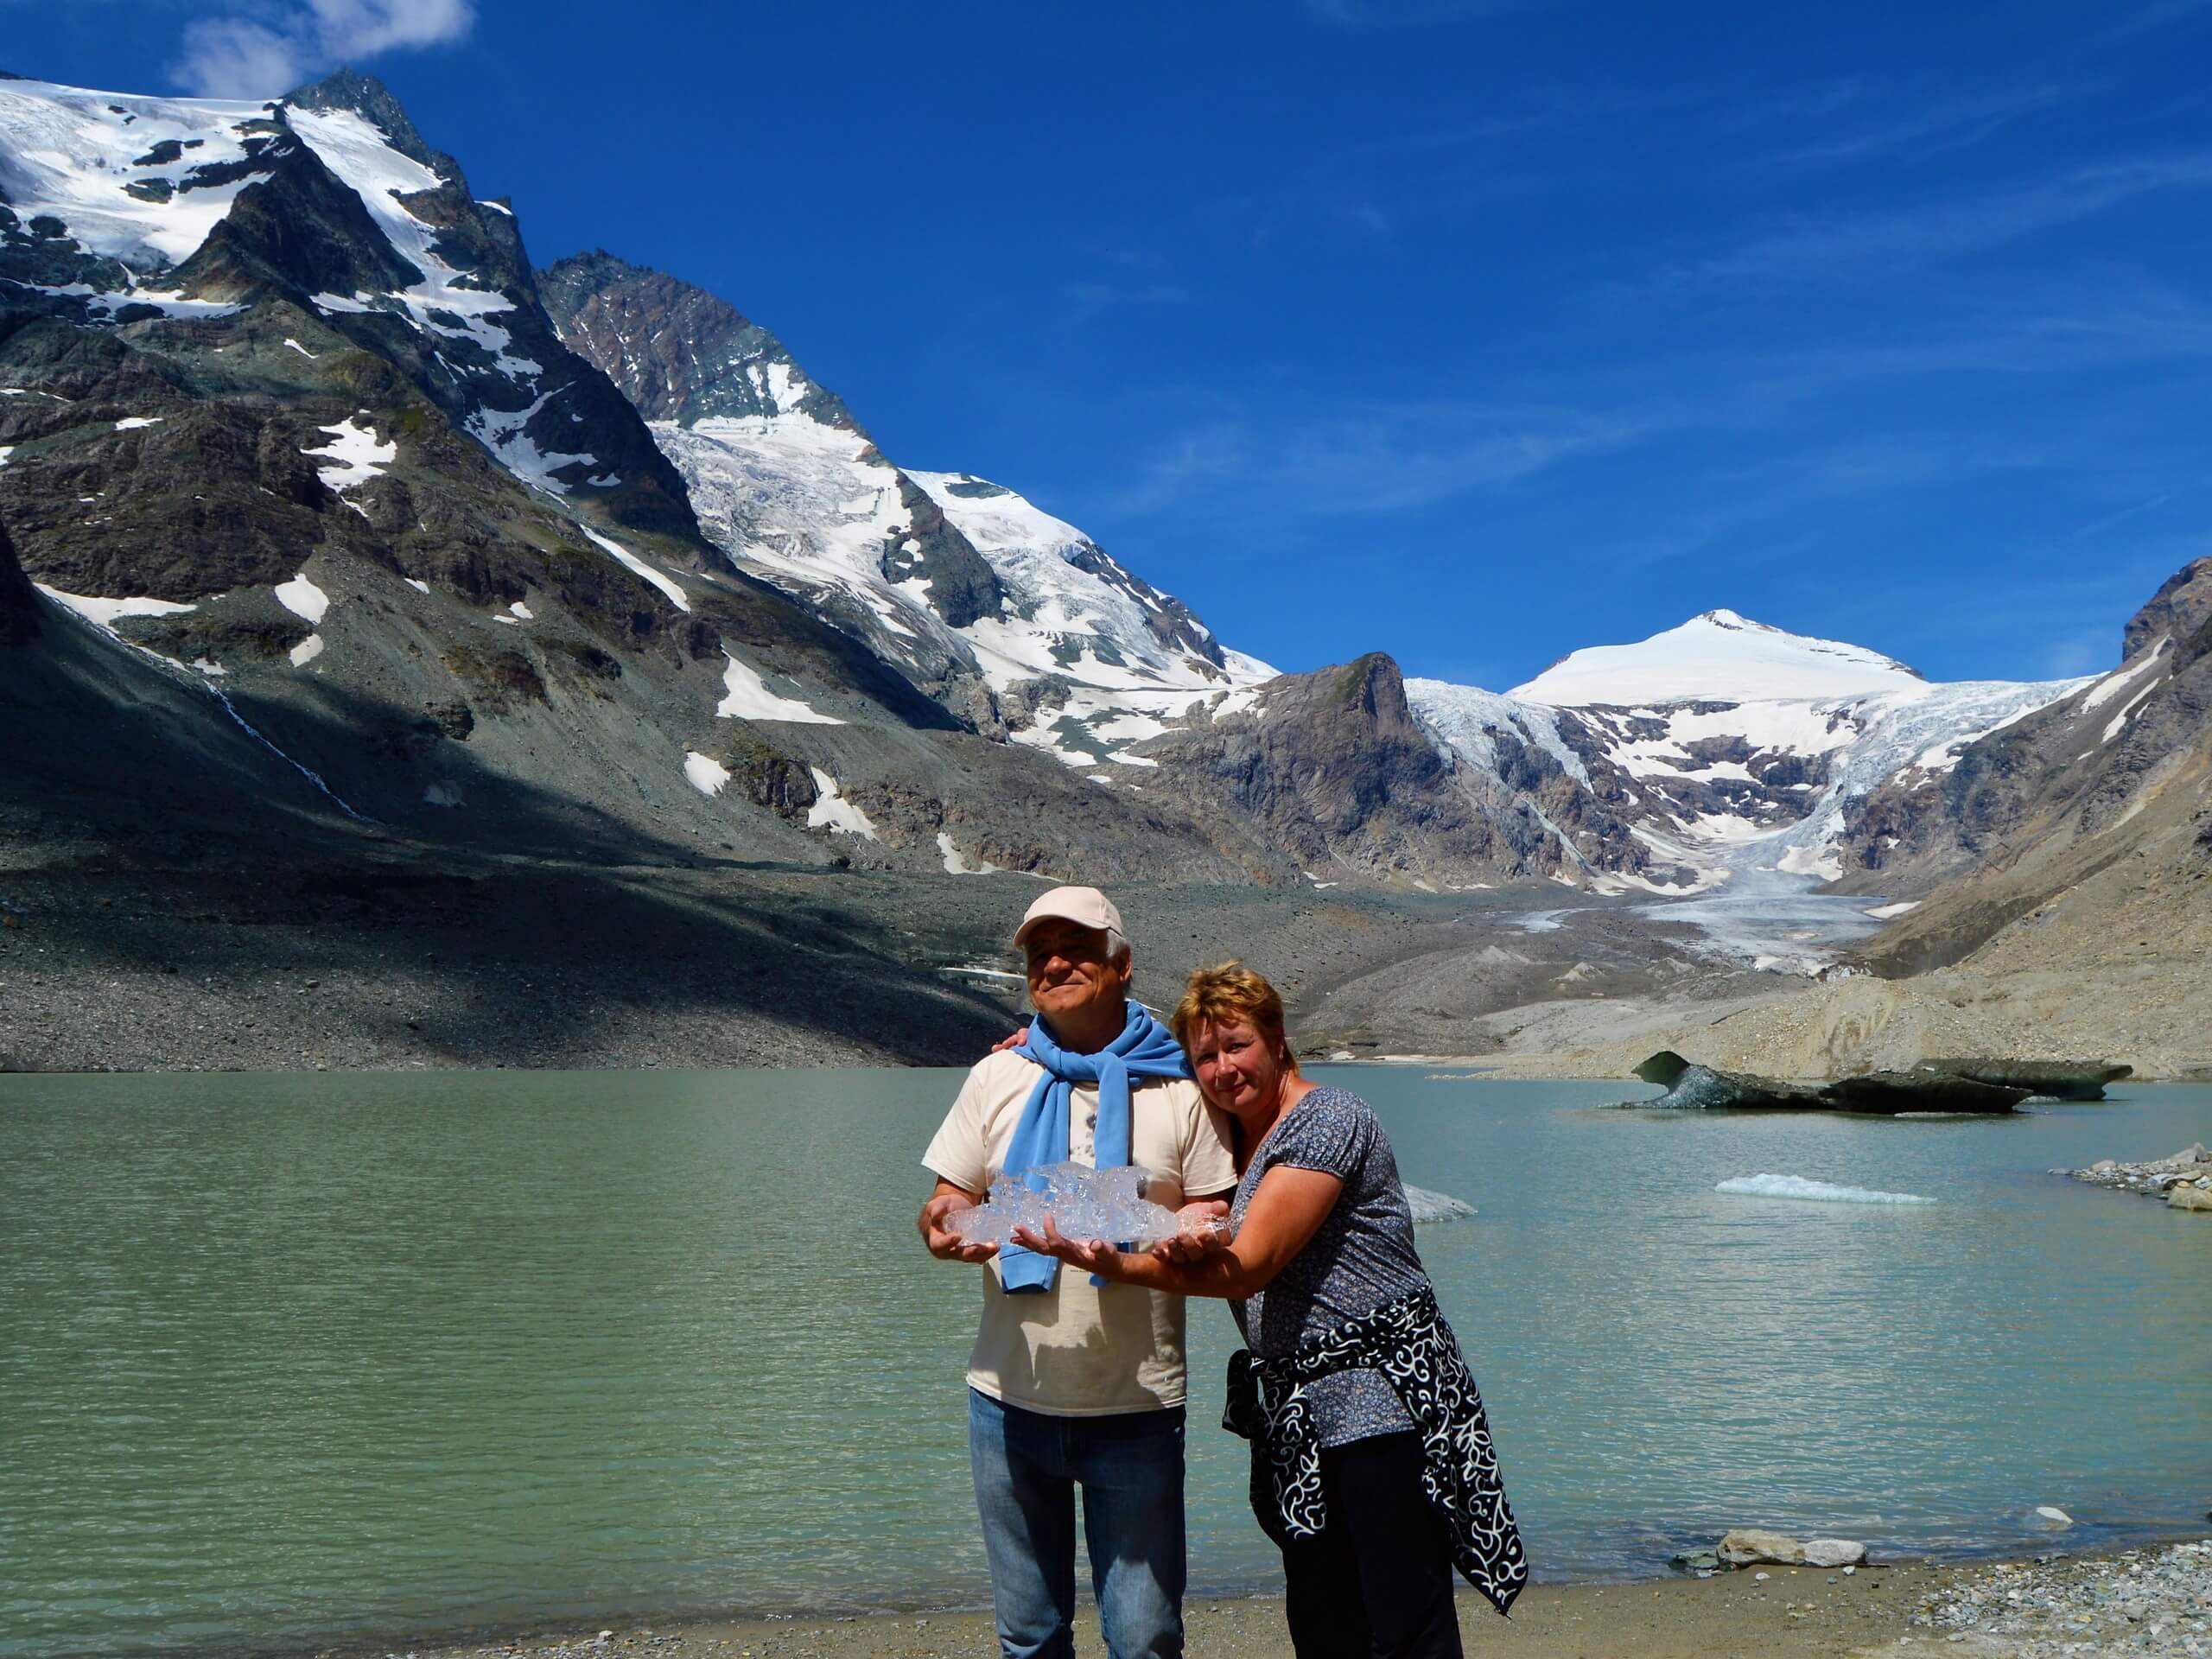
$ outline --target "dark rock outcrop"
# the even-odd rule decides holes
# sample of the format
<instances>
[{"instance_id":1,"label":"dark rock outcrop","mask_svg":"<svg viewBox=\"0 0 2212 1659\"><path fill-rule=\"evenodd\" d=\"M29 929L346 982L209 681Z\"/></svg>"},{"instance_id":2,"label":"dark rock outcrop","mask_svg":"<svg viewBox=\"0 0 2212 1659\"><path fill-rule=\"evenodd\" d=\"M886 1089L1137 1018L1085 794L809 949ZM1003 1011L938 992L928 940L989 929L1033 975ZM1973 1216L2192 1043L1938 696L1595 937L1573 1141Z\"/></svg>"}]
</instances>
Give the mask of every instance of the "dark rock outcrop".
<instances>
[{"instance_id":1,"label":"dark rock outcrop","mask_svg":"<svg viewBox=\"0 0 2212 1659\"><path fill-rule=\"evenodd\" d=\"M995 571L921 487L901 474L898 475L900 500L908 515L909 530L889 532L879 562L884 575L892 582L923 581L928 584L928 605L953 628L965 627L981 618L997 615L1005 605L1005 593Z\"/></svg>"},{"instance_id":2,"label":"dark rock outcrop","mask_svg":"<svg viewBox=\"0 0 2212 1659\"><path fill-rule=\"evenodd\" d=\"M36 634L40 626L38 595L18 562L4 524L0 524L0 648L21 645Z\"/></svg>"},{"instance_id":3,"label":"dark rock outcrop","mask_svg":"<svg viewBox=\"0 0 2212 1659\"><path fill-rule=\"evenodd\" d=\"M1870 796L1851 825L1852 861L1923 883L1948 880L1953 884L1848 956L1848 966L1891 977L1961 962L2000 931L2129 853L2194 808L2202 793L2201 774L2212 760L2212 559L2197 559L2170 578L2125 627L2123 663L2111 675L1967 747L1938 786L1905 774Z\"/></svg>"},{"instance_id":4,"label":"dark rock outcrop","mask_svg":"<svg viewBox=\"0 0 2212 1659\"><path fill-rule=\"evenodd\" d=\"M1984 1058L1936 1058L1919 1061L1913 1071L1947 1074L1985 1084L2029 1090L2036 1096L2069 1101L2103 1100L2106 1085L2133 1075L2132 1065L2106 1062L2027 1061Z\"/></svg>"},{"instance_id":5,"label":"dark rock outcrop","mask_svg":"<svg viewBox=\"0 0 2212 1659\"><path fill-rule=\"evenodd\" d=\"M731 774L730 786L754 804L772 810L786 819L804 819L821 794L806 764L779 748L749 727L740 725L719 750L720 761Z\"/></svg>"},{"instance_id":6,"label":"dark rock outcrop","mask_svg":"<svg viewBox=\"0 0 2212 1659\"><path fill-rule=\"evenodd\" d=\"M2127 623L2123 633L2122 661L2131 658L2164 637L2186 645L2201 640L2208 624L2212 624L2212 558L2199 558L2171 575Z\"/></svg>"},{"instance_id":7,"label":"dark rock outcrop","mask_svg":"<svg viewBox=\"0 0 2212 1659\"><path fill-rule=\"evenodd\" d=\"M1669 1090L1656 1100L1635 1103L1653 1109L1717 1110L1819 1109L1827 1108L1819 1087L1711 1068L1688 1062L1671 1051L1661 1051L1636 1068L1635 1076Z\"/></svg>"},{"instance_id":8,"label":"dark rock outcrop","mask_svg":"<svg viewBox=\"0 0 2212 1659\"><path fill-rule=\"evenodd\" d=\"M357 194L330 172L313 149L289 133L260 152L260 176L241 191L204 242L168 279L176 290L188 298L231 302L270 289L289 291L303 300L313 294L405 289L423 282L423 273L396 252Z\"/></svg>"},{"instance_id":9,"label":"dark rock outcrop","mask_svg":"<svg viewBox=\"0 0 2212 1659\"><path fill-rule=\"evenodd\" d=\"M1633 1075L1669 1091L1657 1099L1632 1103L1637 1108L1671 1110L1826 1110L1880 1115L1919 1112L2005 1113L2012 1110L2031 1093L2026 1088L2009 1087L1941 1071L1875 1072L1818 1084L1802 1084L1712 1068L1692 1063L1673 1051L1660 1051L1637 1066Z\"/></svg>"},{"instance_id":10,"label":"dark rock outcrop","mask_svg":"<svg viewBox=\"0 0 2212 1659\"><path fill-rule=\"evenodd\" d=\"M1204 727L1168 734L1143 747L1160 768L1147 786L1177 795L1199 815L1228 814L1258 825L1268 844L1283 849L1308 870L1340 865L1376 876L1455 880L1512 860L1514 850L1454 780L1449 767L1411 715L1397 664L1377 652L1344 665L1269 681L1249 708Z\"/></svg>"},{"instance_id":11,"label":"dark rock outcrop","mask_svg":"<svg viewBox=\"0 0 2212 1659\"><path fill-rule=\"evenodd\" d=\"M1920 1111L2005 1113L2012 1110L2034 1092L2028 1089L2002 1085L1941 1072L1918 1071L1909 1072L1878 1071L1837 1080L1824 1086L1823 1097L1846 1111L1887 1115Z\"/></svg>"},{"instance_id":12,"label":"dark rock outcrop","mask_svg":"<svg viewBox=\"0 0 2212 1659\"><path fill-rule=\"evenodd\" d=\"M636 265L601 250L565 258L538 273L538 285L548 309L568 344L605 370L647 420L668 420L688 425L704 418L804 414L827 425L862 431L840 398L807 378L779 339L719 297L665 273ZM798 394L787 408L776 397L777 378ZM784 376L771 378L770 366L781 367Z\"/></svg>"}]
</instances>

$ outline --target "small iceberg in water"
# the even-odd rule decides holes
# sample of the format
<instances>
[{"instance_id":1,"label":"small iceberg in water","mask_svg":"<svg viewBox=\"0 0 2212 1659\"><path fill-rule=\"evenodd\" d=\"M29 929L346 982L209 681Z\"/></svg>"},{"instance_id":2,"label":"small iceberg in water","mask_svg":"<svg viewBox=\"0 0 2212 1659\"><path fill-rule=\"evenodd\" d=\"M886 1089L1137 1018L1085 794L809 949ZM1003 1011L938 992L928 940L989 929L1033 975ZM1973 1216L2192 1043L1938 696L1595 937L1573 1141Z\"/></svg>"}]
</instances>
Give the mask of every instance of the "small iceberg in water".
<instances>
[{"instance_id":1,"label":"small iceberg in water","mask_svg":"<svg viewBox=\"0 0 2212 1659\"><path fill-rule=\"evenodd\" d=\"M1413 1221L1417 1224L1452 1221L1476 1214L1474 1206L1451 1196L1402 1183Z\"/></svg>"},{"instance_id":2,"label":"small iceberg in water","mask_svg":"<svg viewBox=\"0 0 2212 1659\"><path fill-rule=\"evenodd\" d=\"M1737 1195L1827 1202L1885 1205L1930 1205L1936 1199L1912 1194L1879 1191L1826 1182L1797 1176L1762 1173L1758 1174L1728 1179L1719 1183L1714 1191Z\"/></svg>"}]
</instances>

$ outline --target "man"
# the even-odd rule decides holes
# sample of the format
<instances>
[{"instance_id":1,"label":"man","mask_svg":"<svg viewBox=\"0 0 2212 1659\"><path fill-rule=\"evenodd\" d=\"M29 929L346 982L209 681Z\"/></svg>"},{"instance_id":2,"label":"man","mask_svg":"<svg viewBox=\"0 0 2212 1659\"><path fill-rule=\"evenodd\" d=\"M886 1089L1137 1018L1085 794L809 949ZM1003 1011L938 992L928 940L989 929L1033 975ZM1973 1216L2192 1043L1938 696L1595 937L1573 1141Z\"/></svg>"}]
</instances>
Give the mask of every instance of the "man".
<instances>
[{"instance_id":1,"label":"man","mask_svg":"<svg viewBox=\"0 0 2212 1659\"><path fill-rule=\"evenodd\" d=\"M1205 1104L1166 1029L1128 998L1134 957L1116 908L1096 888L1065 887L1038 898L1016 931L1036 1020L1023 1046L992 1054L974 1067L922 1161L938 1179L918 1220L926 1247L941 1260L984 1264L982 1321L969 1366L971 1460L1004 1659L1071 1659L1075 1588L1075 1487L1082 1486L1084 1532L1104 1638L1111 1659L1178 1659L1183 1651L1185 1313L1181 1296L1093 1282L1089 1275L1027 1251L968 1243L942 1227L948 1212L982 1201L995 1178L1065 1158L1095 1167L1126 1162L1146 1171L1146 1198L1173 1209L1192 1202L1217 1215L1237 1179L1225 1128Z\"/></svg>"}]
</instances>

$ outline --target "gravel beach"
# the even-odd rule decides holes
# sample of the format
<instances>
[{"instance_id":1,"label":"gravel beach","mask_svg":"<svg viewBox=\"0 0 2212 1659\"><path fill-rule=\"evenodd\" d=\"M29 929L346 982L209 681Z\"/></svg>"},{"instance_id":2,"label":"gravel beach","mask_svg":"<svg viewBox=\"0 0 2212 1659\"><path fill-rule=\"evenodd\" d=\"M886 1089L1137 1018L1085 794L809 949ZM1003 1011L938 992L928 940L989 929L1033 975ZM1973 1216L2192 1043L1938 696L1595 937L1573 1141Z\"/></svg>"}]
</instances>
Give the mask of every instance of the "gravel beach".
<instances>
[{"instance_id":1,"label":"gravel beach","mask_svg":"<svg viewBox=\"0 0 2212 1659\"><path fill-rule=\"evenodd\" d=\"M1459 1618L1468 1652L1543 1659L1755 1659L1771 1654L1822 1659L1918 1650L1988 1659L2194 1659L2212 1653L2212 1540L2083 1557L2054 1554L2020 1563L1918 1563L1842 1571L1782 1566L1652 1581L1534 1586L1519 1599L1510 1621L1500 1620L1480 1599L1463 1591ZM359 1659L372 1653L410 1659L612 1659L615 1656L682 1659L988 1659L997 1651L988 1614L969 1611L740 1621L625 1621L594 1630L380 1649L323 1649L317 1659ZM1277 1597L1193 1601L1187 1611L1190 1651L1231 1659L1287 1659L1291 1650ZM1087 1655L1100 1652L1094 1616L1086 1606L1077 1626L1077 1647Z\"/></svg>"},{"instance_id":2,"label":"gravel beach","mask_svg":"<svg viewBox=\"0 0 2212 1659\"><path fill-rule=\"evenodd\" d=\"M289 847L177 830L148 830L124 855L40 814L0 806L0 1071L129 1071L967 1065L1021 1020L1011 930L1039 887L1033 879L810 869L729 860L650 864L465 853L363 832ZM1139 945L1138 995L1169 1001L1191 968L1238 954L1274 976L1289 995L1399 957L1446 925L1455 906L1424 895L1335 897L1257 887L1122 885L1115 891Z\"/></svg>"}]
</instances>

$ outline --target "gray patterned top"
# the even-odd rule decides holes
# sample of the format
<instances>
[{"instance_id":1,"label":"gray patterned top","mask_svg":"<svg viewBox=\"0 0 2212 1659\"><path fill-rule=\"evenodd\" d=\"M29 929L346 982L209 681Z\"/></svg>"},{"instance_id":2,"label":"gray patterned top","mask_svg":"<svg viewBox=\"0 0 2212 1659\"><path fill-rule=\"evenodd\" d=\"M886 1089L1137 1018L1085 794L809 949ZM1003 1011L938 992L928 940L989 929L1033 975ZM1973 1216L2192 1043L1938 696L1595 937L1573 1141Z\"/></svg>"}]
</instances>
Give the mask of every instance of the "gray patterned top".
<instances>
[{"instance_id":1,"label":"gray patterned top","mask_svg":"<svg viewBox=\"0 0 2212 1659\"><path fill-rule=\"evenodd\" d=\"M1280 1119L1250 1159L1232 1203L1232 1218L1240 1224L1266 1172L1279 1165L1327 1173L1344 1181L1338 1202L1311 1239L1265 1290L1230 1306L1248 1344L1262 1358L1286 1357L1306 1342L1429 1285L1414 1241L1413 1224L1389 1141L1368 1103L1346 1090L1324 1086L1308 1093ZM1415 1425L1381 1371L1355 1369L1317 1379L1306 1390L1322 1447L1414 1428Z\"/></svg>"}]
</instances>

